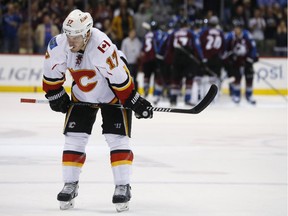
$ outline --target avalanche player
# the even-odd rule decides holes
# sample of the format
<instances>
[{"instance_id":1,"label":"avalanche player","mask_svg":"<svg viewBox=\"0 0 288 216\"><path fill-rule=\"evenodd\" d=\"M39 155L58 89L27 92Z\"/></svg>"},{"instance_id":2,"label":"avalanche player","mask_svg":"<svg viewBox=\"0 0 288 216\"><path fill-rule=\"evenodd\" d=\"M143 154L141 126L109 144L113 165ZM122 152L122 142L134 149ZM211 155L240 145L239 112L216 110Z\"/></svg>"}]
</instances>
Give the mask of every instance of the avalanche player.
<instances>
[{"instance_id":1,"label":"avalanche player","mask_svg":"<svg viewBox=\"0 0 288 216\"><path fill-rule=\"evenodd\" d=\"M193 105L191 102L191 95L193 79L195 74L199 67L199 63L198 62L203 60L203 55L200 44L199 38L195 35L193 31L189 29L187 19L183 18L179 20L180 28L173 33L170 38L168 44L166 53L173 53L172 67L171 76L170 99L170 104L174 107L177 103L177 98L181 92L183 79L185 78L185 95L184 100L186 105Z\"/></svg>"},{"instance_id":2,"label":"avalanche player","mask_svg":"<svg viewBox=\"0 0 288 216\"><path fill-rule=\"evenodd\" d=\"M104 33L93 27L93 21L91 15L76 9L68 15L63 24L63 33L55 37L49 42L44 63L43 89L46 93L46 97L49 101L51 109L57 112L66 113L64 130L65 140L62 161L64 186L57 198L60 202L60 209L67 209L73 206L74 199L78 194L79 175L86 158L85 148L92 130L99 108L96 107L71 105L70 99L63 86L65 79L65 72L68 70L73 78L71 100L74 102L83 102L113 104L120 103L130 109L120 109L110 105L104 105L100 107L102 118L102 132L110 148L110 157L115 186L115 191L113 197L112 202L116 204L117 211L128 210L128 203L131 197L130 188L130 179L131 167L133 160L133 153L129 144L129 139L131 131L132 109L138 118L152 118L153 112L147 108L152 105L143 98L135 91L133 82L128 70L121 57L116 47Z\"/></svg>"},{"instance_id":3,"label":"avalanche player","mask_svg":"<svg viewBox=\"0 0 288 216\"><path fill-rule=\"evenodd\" d=\"M145 96L148 96L149 92L151 75L154 74L154 89L155 103L156 105L159 100L159 98L162 93L163 87L163 79L162 75L161 70L163 67L163 56L160 55L161 45L162 47L162 41L166 33L159 29L158 23L156 21L152 21L150 24L150 29L145 35L143 40L142 53L142 63L144 75L144 88Z\"/></svg>"},{"instance_id":4,"label":"avalanche player","mask_svg":"<svg viewBox=\"0 0 288 216\"><path fill-rule=\"evenodd\" d=\"M256 102L253 98L253 75L254 77L253 63L258 62L258 55L257 51L256 44L249 31L243 28L244 24L241 20L233 20L233 31L229 32L226 36L225 41L226 62L228 73L229 74L235 77L235 81L231 84L231 94L233 102L239 103L241 98L241 80L243 75L245 75L246 86L245 93L246 98L247 102L254 105Z\"/></svg>"},{"instance_id":5,"label":"avalanche player","mask_svg":"<svg viewBox=\"0 0 288 216\"><path fill-rule=\"evenodd\" d=\"M219 89L220 85L220 80L221 70L223 63L222 59L223 57L224 49L224 45L225 39L223 31L218 28L219 20L217 16L213 16L209 19L208 23L208 27L201 29L203 30L199 33L200 41L203 53L203 58L205 59L206 63L202 75L207 75L209 78L208 82L210 87L211 83L212 83L218 86ZM205 89L206 92L207 87L203 86L201 87ZM205 70L207 66L208 70L209 68L209 71Z\"/></svg>"}]
</instances>

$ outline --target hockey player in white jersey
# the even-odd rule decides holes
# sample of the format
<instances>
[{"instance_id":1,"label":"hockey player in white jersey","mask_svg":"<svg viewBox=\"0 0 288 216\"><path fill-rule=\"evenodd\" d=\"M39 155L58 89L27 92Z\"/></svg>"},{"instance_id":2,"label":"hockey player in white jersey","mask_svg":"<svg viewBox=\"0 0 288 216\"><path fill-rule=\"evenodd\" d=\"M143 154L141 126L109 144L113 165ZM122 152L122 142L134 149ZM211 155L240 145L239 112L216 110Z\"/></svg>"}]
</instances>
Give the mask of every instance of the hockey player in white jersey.
<instances>
[{"instance_id":1,"label":"hockey player in white jersey","mask_svg":"<svg viewBox=\"0 0 288 216\"><path fill-rule=\"evenodd\" d=\"M135 91L133 81L125 64L116 47L104 33L93 27L93 21L91 15L76 9L68 15L63 24L63 33L56 36L49 42L44 62L43 90L46 92L45 96L49 101L51 109L57 112L66 113L64 129L65 140L62 161L64 186L57 198L60 202L60 209L68 209L74 206L74 199L78 194L79 175L86 158L85 148L92 130L98 110L101 110L102 120L102 131L110 149L110 158L113 174L115 186L115 191L113 195L112 201L116 206L117 211L121 211L128 210L128 204L131 197L130 188L130 181L131 167L133 160L133 153L130 147L129 142L131 131L132 110L134 111L137 118L152 118L154 113L148 109L152 105L143 98ZM103 106L99 108L84 106L71 105L71 101L76 102L81 102L102 103L109 104L120 103L129 109L120 109L113 106ZM71 89L71 100L63 87L66 71L71 74L73 81Z\"/></svg>"}]
</instances>

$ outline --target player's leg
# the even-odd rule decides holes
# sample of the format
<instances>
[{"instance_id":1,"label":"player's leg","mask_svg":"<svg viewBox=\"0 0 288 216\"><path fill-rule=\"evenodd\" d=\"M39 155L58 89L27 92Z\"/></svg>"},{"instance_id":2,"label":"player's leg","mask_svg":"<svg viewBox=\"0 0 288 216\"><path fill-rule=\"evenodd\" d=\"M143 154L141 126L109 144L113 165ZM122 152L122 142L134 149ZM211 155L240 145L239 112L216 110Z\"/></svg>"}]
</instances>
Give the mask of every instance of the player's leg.
<instances>
[{"instance_id":1,"label":"player's leg","mask_svg":"<svg viewBox=\"0 0 288 216\"><path fill-rule=\"evenodd\" d=\"M256 103L256 101L253 97L253 84L254 74L253 65L251 64L247 64L245 67L245 78L246 84L245 95L247 102L253 105L257 104Z\"/></svg>"},{"instance_id":2,"label":"player's leg","mask_svg":"<svg viewBox=\"0 0 288 216\"><path fill-rule=\"evenodd\" d=\"M192 91L193 81L196 74L196 70L198 65L195 64L197 63L192 62L188 57L186 60L184 71L184 75L186 79L185 82L185 86L184 101L186 105L190 105L193 106L196 105L192 103Z\"/></svg>"},{"instance_id":3,"label":"player's leg","mask_svg":"<svg viewBox=\"0 0 288 216\"><path fill-rule=\"evenodd\" d=\"M64 131L65 137L65 141L62 158L62 162L63 170L62 168L63 175L64 187L57 196L57 200L60 201L60 209L65 210L70 208L74 206L74 199L78 194L78 186L81 169L85 162L86 157L85 148L88 142L89 137L95 120L98 109L82 106L72 106L69 110L66 116L65 127Z\"/></svg>"},{"instance_id":4,"label":"player's leg","mask_svg":"<svg viewBox=\"0 0 288 216\"><path fill-rule=\"evenodd\" d=\"M110 106L112 107L106 107L101 109L103 120L102 129L103 127L103 133L110 148L110 158L111 164L114 180L115 187L115 191L113 195L112 201L116 206L116 211L124 211L129 209L129 202L131 197L130 186L130 180L133 158L134 157L129 143L131 132L132 111L127 109L120 109Z\"/></svg>"},{"instance_id":5,"label":"player's leg","mask_svg":"<svg viewBox=\"0 0 288 216\"><path fill-rule=\"evenodd\" d=\"M182 81L184 74L183 70L185 62L183 62L183 55L181 51L179 51L175 50L174 56L173 63L171 67L171 76L170 95L170 105L172 106L176 106L177 104L177 98L180 94L181 93Z\"/></svg>"},{"instance_id":6,"label":"player's leg","mask_svg":"<svg viewBox=\"0 0 288 216\"><path fill-rule=\"evenodd\" d=\"M154 68L155 74L154 89L153 95L154 97L153 102L156 106L157 105L163 95L164 81L164 64L163 60L161 60L157 59L155 66L155 70Z\"/></svg>"},{"instance_id":7,"label":"player's leg","mask_svg":"<svg viewBox=\"0 0 288 216\"><path fill-rule=\"evenodd\" d=\"M153 61L151 61L143 63L144 80L144 95L146 98L149 94L150 86L150 80L153 70Z\"/></svg>"},{"instance_id":8,"label":"player's leg","mask_svg":"<svg viewBox=\"0 0 288 216\"><path fill-rule=\"evenodd\" d=\"M224 69L227 74L227 79L229 79L229 80L233 78L235 78L235 74L237 73L237 69L235 69L235 66L234 66L232 61L227 61L223 63L223 65ZM231 82L229 82L229 87L228 85L229 89L228 89L229 91L229 96L233 97L233 83ZM234 80L235 82L235 79Z\"/></svg>"},{"instance_id":9,"label":"player's leg","mask_svg":"<svg viewBox=\"0 0 288 216\"><path fill-rule=\"evenodd\" d=\"M238 67L236 68L235 66L235 72L234 74L235 80L232 84L232 100L233 102L238 104L239 102L240 104L241 96L241 81L244 68L242 67Z\"/></svg>"},{"instance_id":10,"label":"player's leg","mask_svg":"<svg viewBox=\"0 0 288 216\"><path fill-rule=\"evenodd\" d=\"M219 93L221 89L221 85L220 81L222 65L222 60L217 56L216 56L207 61L207 67L216 74L213 74L215 75L209 74L209 83L207 87L206 85L205 91L205 95L208 91L208 90L212 84L216 85L218 87L219 91L216 96L214 100L215 103L219 98Z\"/></svg>"}]
</instances>

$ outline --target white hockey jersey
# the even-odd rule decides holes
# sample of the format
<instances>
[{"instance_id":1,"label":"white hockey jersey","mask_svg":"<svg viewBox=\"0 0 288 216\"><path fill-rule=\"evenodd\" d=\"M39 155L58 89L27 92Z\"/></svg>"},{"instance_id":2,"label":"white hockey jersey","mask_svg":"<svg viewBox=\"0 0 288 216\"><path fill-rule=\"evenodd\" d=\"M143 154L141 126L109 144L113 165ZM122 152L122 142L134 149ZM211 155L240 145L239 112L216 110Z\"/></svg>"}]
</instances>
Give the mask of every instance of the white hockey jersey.
<instances>
[{"instance_id":1,"label":"white hockey jersey","mask_svg":"<svg viewBox=\"0 0 288 216\"><path fill-rule=\"evenodd\" d=\"M94 103L113 103L120 99L121 103L124 103L131 93L134 87L134 85L128 69L125 64L120 58L118 49L104 33L94 27L91 32L91 37L88 42L86 47L84 53L72 53L69 48L66 35L64 34L60 34L56 36L49 42L44 63L43 90L46 92L58 89L65 83L65 74L68 70L73 78L72 91L72 96L75 101L89 102Z\"/></svg>"}]
</instances>

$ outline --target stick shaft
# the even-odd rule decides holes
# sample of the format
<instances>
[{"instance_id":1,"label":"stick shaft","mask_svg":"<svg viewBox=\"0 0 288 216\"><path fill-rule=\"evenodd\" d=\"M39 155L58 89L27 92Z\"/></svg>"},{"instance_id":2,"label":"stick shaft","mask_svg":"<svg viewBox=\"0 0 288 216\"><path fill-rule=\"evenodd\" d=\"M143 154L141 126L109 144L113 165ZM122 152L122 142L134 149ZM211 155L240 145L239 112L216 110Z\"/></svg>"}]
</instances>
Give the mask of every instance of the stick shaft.
<instances>
[{"instance_id":1,"label":"stick shaft","mask_svg":"<svg viewBox=\"0 0 288 216\"><path fill-rule=\"evenodd\" d=\"M147 107L147 109L157 112L167 112L187 114L197 114L201 112L212 102L216 95L218 91L218 89L216 85L212 84L208 92L205 96L197 105L190 109L169 108L165 107ZM127 108L120 104L116 104L98 103L78 102L72 102L71 105L85 106L89 106L93 107L98 108L106 106L114 106L121 109L127 109ZM50 102L47 100L33 99L25 98L21 98L20 102L23 103L43 103L47 104Z\"/></svg>"}]
</instances>

